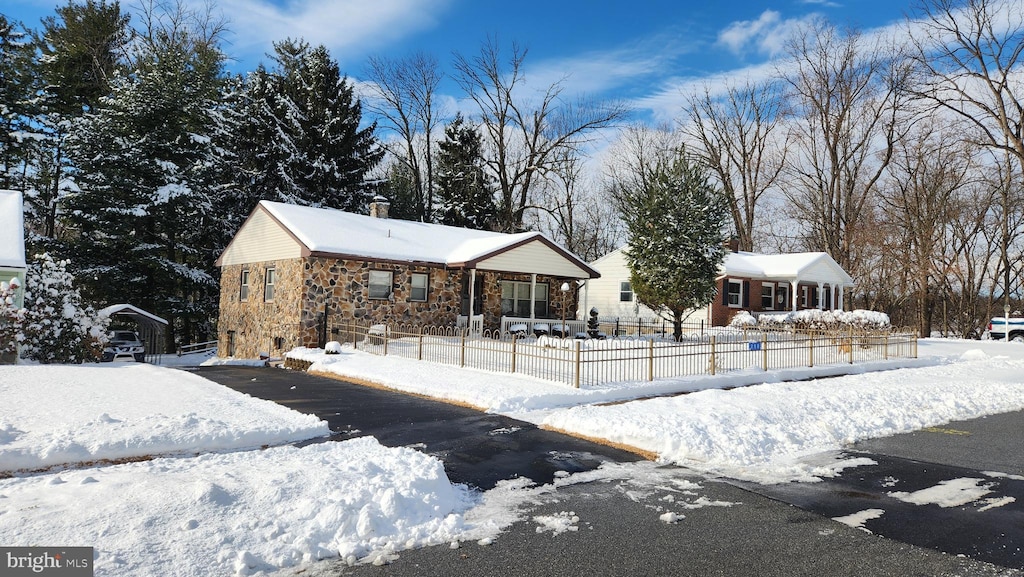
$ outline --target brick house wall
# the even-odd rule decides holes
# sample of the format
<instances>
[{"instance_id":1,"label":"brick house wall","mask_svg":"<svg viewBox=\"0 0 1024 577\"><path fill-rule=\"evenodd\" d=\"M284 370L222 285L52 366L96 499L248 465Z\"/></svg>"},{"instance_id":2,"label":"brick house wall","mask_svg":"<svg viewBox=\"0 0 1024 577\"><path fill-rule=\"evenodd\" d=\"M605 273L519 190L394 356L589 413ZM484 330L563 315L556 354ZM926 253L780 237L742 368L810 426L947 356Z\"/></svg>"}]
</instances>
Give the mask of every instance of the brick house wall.
<instances>
[{"instance_id":1,"label":"brick house wall","mask_svg":"<svg viewBox=\"0 0 1024 577\"><path fill-rule=\"evenodd\" d=\"M729 324L736 313L742 310L753 313L764 312L785 312L793 310L793 298L797 299L797 310L818 308L817 289L817 284L805 283L798 284L796 295L789 294L793 287L787 282L782 282L786 291L786 298L784 303L778 303L778 292L775 292L775 298L772 309L767 309L762 306L762 288L765 283L778 286L781 282L745 278L741 277L730 277L720 281L718 294L710 306L711 326L724 326ZM728 289L728 280L739 280L743 282L746 288L745 292L747 296L746 303L741 300L740 307L725 305L724 296ZM834 294L830 299L827 293L835 288L826 288L825 304L827 309L835 300ZM808 298L806 304L801 303L801 292L806 286Z\"/></svg>"}]
</instances>

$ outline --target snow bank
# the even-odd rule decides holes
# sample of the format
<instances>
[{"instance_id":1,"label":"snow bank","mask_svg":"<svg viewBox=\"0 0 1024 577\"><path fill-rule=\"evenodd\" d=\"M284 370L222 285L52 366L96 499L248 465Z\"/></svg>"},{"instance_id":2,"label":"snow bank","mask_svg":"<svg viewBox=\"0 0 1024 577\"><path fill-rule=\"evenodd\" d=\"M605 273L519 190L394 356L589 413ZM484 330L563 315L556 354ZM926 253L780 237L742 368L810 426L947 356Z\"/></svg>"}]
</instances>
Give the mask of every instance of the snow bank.
<instances>
[{"instance_id":1,"label":"snow bank","mask_svg":"<svg viewBox=\"0 0 1024 577\"><path fill-rule=\"evenodd\" d=\"M353 562L373 551L378 556L397 549L449 542L463 532L461 512L472 504L467 488L450 485L440 461L411 449L388 449L370 437L341 442L175 459L171 458L0 481L0 501L8 504L0 519L0 543L10 546L28 546L43 543L83 544L96 548L96 575L176 576L245 575L339 556Z\"/></svg>"},{"instance_id":2,"label":"snow bank","mask_svg":"<svg viewBox=\"0 0 1024 577\"><path fill-rule=\"evenodd\" d=\"M78 365L0 366L0 471L35 469L61 464L108 460L172 453L193 453L277 445L330 434L327 424L314 416L298 413L282 406L233 391L191 373L151 365L134 364Z\"/></svg>"},{"instance_id":3,"label":"snow bank","mask_svg":"<svg viewBox=\"0 0 1024 577\"><path fill-rule=\"evenodd\" d=\"M765 482L812 479L816 475L830 475L829 469L800 461L809 455L837 450L857 440L907 432L952 421L1024 409L1024 361L1019 352L1017 358L988 358L914 369L844 376L828 380L760 385L730 390L707 390L686 395L638 401L612 406L579 406L550 413L542 424L582 435L597 437L655 452L665 461L743 479Z\"/></svg>"}]
</instances>

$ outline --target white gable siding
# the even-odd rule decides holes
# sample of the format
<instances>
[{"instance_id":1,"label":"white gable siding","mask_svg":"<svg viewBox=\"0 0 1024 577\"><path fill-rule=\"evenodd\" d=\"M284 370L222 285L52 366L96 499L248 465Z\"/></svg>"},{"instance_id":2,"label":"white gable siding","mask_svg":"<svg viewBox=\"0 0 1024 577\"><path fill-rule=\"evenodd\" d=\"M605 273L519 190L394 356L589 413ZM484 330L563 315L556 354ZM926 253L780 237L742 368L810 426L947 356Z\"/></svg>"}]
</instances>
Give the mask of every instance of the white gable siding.
<instances>
[{"instance_id":1,"label":"white gable siding","mask_svg":"<svg viewBox=\"0 0 1024 577\"><path fill-rule=\"evenodd\" d=\"M221 266L252 263L265 261L298 258L302 256L302 246L287 232L263 210L256 210L250 219L246 221L222 256L221 261Z\"/></svg>"},{"instance_id":2,"label":"white gable siding","mask_svg":"<svg viewBox=\"0 0 1024 577\"><path fill-rule=\"evenodd\" d=\"M579 318L586 318L591 308L597 308L601 318L634 318L638 316L649 318L654 316L654 312L644 305L635 306L635 300L628 302L621 302L620 297L621 282L630 281L630 273L624 256L621 250L616 250L591 264L602 276L597 279L590 279L587 284L584 300L580 305Z\"/></svg>"},{"instance_id":3,"label":"white gable siding","mask_svg":"<svg viewBox=\"0 0 1024 577\"><path fill-rule=\"evenodd\" d=\"M576 265L540 241L532 241L514 249L502 252L492 257L482 260L477 264L476 268L483 270L524 273L532 273L575 278L588 278L589 273Z\"/></svg>"},{"instance_id":4,"label":"white gable siding","mask_svg":"<svg viewBox=\"0 0 1024 577\"><path fill-rule=\"evenodd\" d=\"M811 265L801 272L800 279L805 281L818 282L833 284L841 283L844 279L838 273L825 259L821 259Z\"/></svg>"}]
</instances>

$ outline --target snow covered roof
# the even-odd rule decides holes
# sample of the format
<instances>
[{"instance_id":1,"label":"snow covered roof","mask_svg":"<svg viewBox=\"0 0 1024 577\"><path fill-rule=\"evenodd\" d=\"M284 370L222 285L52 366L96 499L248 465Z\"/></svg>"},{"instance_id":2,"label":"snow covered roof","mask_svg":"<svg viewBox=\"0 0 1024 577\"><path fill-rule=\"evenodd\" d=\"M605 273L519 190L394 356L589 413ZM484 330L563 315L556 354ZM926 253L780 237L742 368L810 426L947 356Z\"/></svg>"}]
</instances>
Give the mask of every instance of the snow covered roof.
<instances>
[{"instance_id":1,"label":"snow covered roof","mask_svg":"<svg viewBox=\"0 0 1024 577\"><path fill-rule=\"evenodd\" d=\"M132 317L138 320L144 319L153 322L164 325L169 325L168 321L160 317L129 304L114 304L98 311L100 315L109 317L116 314L120 314Z\"/></svg>"},{"instance_id":2,"label":"snow covered roof","mask_svg":"<svg viewBox=\"0 0 1024 577\"><path fill-rule=\"evenodd\" d=\"M420 222L374 217L330 209L308 207L262 200L232 242L240 236L245 228L262 211L266 213L296 241L301 245L303 256L351 257L355 258L432 264L453 267L474 268L485 260L530 243L542 244L585 274L596 277L597 273L578 257L560 247L540 232L509 234L475 230ZM225 251L225 256L232 248L230 244ZM219 264L226 258L222 255Z\"/></svg>"},{"instance_id":3,"label":"snow covered roof","mask_svg":"<svg viewBox=\"0 0 1024 577\"><path fill-rule=\"evenodd\" d=\"M783 279L826 282L832 284L853 284L853 279L834 259L824 252L808 252L773 254L764 254L749 252L732 252L727 254L723 266L722 274L758 278Z\"/></svg>"},{"instance_id":4,"label":"snow covered roof","mask_svg":"<svg viewBox=\"0 0 1024 577\"><path fill-rule=\"evenodd\" d=\"M9 190L0 190L0 267L26 269L22 196L20 192Z\"/></svg>"}]
</instances>

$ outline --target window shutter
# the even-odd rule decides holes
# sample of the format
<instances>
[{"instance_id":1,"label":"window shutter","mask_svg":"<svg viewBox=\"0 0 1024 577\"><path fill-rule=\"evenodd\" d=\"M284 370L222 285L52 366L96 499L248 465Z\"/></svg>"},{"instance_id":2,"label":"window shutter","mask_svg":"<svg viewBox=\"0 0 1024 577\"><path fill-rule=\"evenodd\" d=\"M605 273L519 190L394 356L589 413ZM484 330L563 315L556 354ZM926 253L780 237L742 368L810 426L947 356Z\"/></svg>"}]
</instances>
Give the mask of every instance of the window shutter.
<instances>
[{"instance_id":1,"label":"window shutter","mask_svg":"<svg viewBox=\"0 0 1024 577\"><path fill-rule=\"evenodd\" d=\"M742 281L742 304L743 308L749 308L749 303L750 281Z\"/></svg>"},{"instance_id":2,"label":"window shutter","mask_svg":"<svg viewBox=\"0 0 1024 577\"><path fill-rule=\"evenodd\" d=\"M721 289L722 301L722 305L728 306L728 279L723 279L722 282Z\"/></svg>"}]
</instances>

